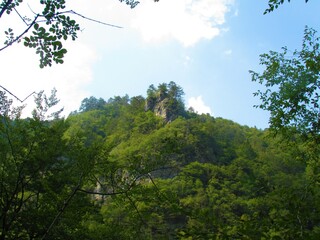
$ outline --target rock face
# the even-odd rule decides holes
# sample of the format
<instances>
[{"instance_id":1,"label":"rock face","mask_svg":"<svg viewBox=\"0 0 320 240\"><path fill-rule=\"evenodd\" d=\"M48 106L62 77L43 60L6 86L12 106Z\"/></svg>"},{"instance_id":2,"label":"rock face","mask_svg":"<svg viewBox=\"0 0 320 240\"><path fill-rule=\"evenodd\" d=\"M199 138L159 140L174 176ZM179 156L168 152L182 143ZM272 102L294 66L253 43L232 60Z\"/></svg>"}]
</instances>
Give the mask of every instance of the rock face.
<instances>
[{"instance_id":1,"label":"rock face","mask_svg":"<svg viewBox=\"0 0 320 240\"><path fill-rule=\"evenodd\" d=\"M174 119L174 115L170 113L169 108L169 98L164 97L159 94L158 98L151 98L146 100L145 110L148 111L153 111L156 115L161 117L167 122L171 121Z\"/></svg>"},{"instance_id":2,"label":"rock face","mask_svg":"<svg viewBox=\"0 0 320 240\"><path fill-rule=\"evenodd\" d=\"M164 99L156 104L153 111L158 116L162 117L167 122L172 121L174 117L172 113L171 115L167 107L168 105L169 99L165 99L167 98Z\"/></svg>"},{"instance_id":3,"label":"rock face","mask_svg":"<svg viewBox=\"0 0 320 240\"><path fill-rule=\"evenodd\" d=\"M145 111L153 111L156 115L161 117L167 122L173 121L176 118L184 113L184 105L182 100L183 90L173 82L168 83L170 84L160 84L158 88L155 88L152 84L149 88L145 106Z\"/></svg>"}]
</instances>

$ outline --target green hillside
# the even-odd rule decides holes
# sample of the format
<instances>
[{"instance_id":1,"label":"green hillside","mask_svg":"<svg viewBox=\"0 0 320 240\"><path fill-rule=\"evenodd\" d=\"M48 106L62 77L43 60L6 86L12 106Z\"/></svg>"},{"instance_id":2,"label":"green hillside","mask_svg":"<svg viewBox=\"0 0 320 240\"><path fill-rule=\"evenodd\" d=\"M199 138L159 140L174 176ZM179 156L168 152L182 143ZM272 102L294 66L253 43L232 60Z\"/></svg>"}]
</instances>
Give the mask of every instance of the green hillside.
<instances>
[{"instance_id":1,"label":"green hillside","mask_svg":"<svg viewBox=\"0 0 320 240\"><path fill-rule=\"evenodd\" d=\"M24 119L20 117L21 108L13 108L10 100L1 91L0 152L1 165L0 172L0 225L1 239L320 239L319 147L317 143L305 140L298 134L284 138L270 131L243 126L229 120L196 113L191 109L186 110L183 101L183 90L173 82L148 87L146 98L142 97L117 96L108 100L92 97L84 99L79 110L74 112L65 120L57 114L49 114L51 109L57 102L55 96L48 97L41 93L36 98L37 107L31 118Z\"/></svg>"}]
</instances>

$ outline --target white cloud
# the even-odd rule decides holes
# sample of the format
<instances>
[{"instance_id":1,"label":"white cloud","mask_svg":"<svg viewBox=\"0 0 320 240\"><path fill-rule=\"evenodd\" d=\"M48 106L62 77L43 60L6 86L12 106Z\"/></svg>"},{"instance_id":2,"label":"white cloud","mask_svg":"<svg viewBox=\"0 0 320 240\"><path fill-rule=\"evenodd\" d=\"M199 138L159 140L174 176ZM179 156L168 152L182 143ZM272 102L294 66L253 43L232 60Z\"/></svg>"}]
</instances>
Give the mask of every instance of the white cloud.
<instances>
[{"instance_id":1,"label":"white cloud","mask_svg":"<svg viewBox=\"0 0 320 240\"><path fill-rule=\"evenodd\" d=\"M232 54L232 49L229 49L224 51L224 55L228 55L227 56Z\"/></svg>"},{"instance_id":2,"label":"white cloud","mask_svg":"<svg viewBox=\"0 0 320 240\"><path fill-rule=\"evenodd\" d=\"M79 33L79 37L75 42L69 41L65 45L68 50L64 64L42 69L39 68L38 57L33 49L27 49L22 44L14 45L5 50L0 52L1 77L0 84L11 91L21 99L34 91L44 90L49 93L54 86L58 91L58 96L67 113L78 108L82 99L92 95L86 88L94 79L93 67L102 53L101 48L120 48L138 36L136 33L142 34L144 40L151 41L160 41L168 39L176 39L185 46L190 46L202 39L211 39L224 30L220 26L225 22L225 15L235 0L161 0L157 3L151 0L143 0L134 10L117 0L105 1L91 0L93 1L79 0L75 2L68 2L67 10L72 9L86 16L100 21L122 26L123 29L113 28L85 20L80 17L73 16L81 25L84 31ZM14 29L20 32L16 23L6 15L4 23L14 25ZM188 64L193 60L186 56L183 64ZM27 7L23 13L32 16L31 10ZM14 21L21 21L17 16L15 16ZM1 33L5 26L1 26ZM34 10L37 6L31 6ZM194 107L200 112L200 108Z\"/></svg>"},{"instance_id":3,"label":"white cloud","mask_svg":"<svg viewBox=\"0 0 320 240\"><path fill-rule=\"evenodd\" d=\"M192 58L190 56L186 55L185 57L184 55L183 62L184 63L182 63L185 67L189 65L192 61Z\"/></svg>"},{"instance_id":4,"label":"white cloud","mask_svg":"<svg viewBox=\"0 0 320 240\"><path fill-rule=\"evenodd\" d=\"M208 114L212 115L212 112L209 106L206 106L202 99L202 96L197 96L199 97L192 97L188 99L188 103L187 106L188 108L192 107L195 111L196 112L200 114L201 114L205 113L203 114L210 113Z\"/></svg>"},{"instance_id":5,"label":"white cloud","mask_svg":"<svg viewBox=\"0 0 320 240\"><path fill-rule=\"evenodd\" d=\"M57 96L61 101L59 106L65 108L64 114L66 115L71 111L78 109L80 103L83 98L90 96L90 92L86 90L87 86L93 81L93 65L98 59L97 51L94 45L86 43L82 38L85 34L79 33L79 38L75 41L68 40L64 45L68 51L64 59L64 64L53 64L53 66L40 69L39 64L39 55L35 54L35 49L29 49L23 46L23 43L15 44L0 52L0 58L1 74L0 85L4 87L21 99L27 97L30 93L45 90L46 94L49 94L53 88L57 88ZM23 31L25 27L20 19L16 14L4 15L3 26L0 27L0 33L9 26L13 28L16 34ZM23 2L19 9L20 13L24 16L33 17L33 14L27 5ZM33 97L31 97L25 102L28 106L25 112L30 112L33 104ZM31 3L30 7L34 10L39 7L39 3Z\"/></svg>"},{"instance_id":6,"label":"white cloud","mask_svg":"<svg viewBox=\"0 0 320 240\"><path fill-rule=\"evenodd\" d=\"M133 20L133 27L140 31L145 41L160 41L172 38L177 40L187 47L195 44L202 39L211 39L219 35L221 30L219 26L225 23L225 16L234 0L160 0L156 5L153 1L147 0L145 3L143 0L137 8L136 16Z\"/></svg>"},{"instance_id":7,"label":"white cloud","mask_svg":"<svg viewBox=\"0 0 320 240\"><path fill-rule=\"evenodd\" d=\"M42 69L39 68L39 60L33 49L27 49L21 44L10 47L2 52L0 56L1 74L0 84L6 88L19 98L23 99L32 92L38 92L43 89L48 95L53 88L58 89L57 96L61 101L61 107L65 106L65 114L68 114L70 111L75 110L79 107L81 100L90 94L85 89L86 85L90 83L93 79L92 64L97 59L95 52L91 49L79 42L71 42L66 45L68 52L65 58L65 64L59 65L54 64L53 66ZM33 99L32 97L27 100L28 105L32 104Z\"/></svg>"}]
</instances>

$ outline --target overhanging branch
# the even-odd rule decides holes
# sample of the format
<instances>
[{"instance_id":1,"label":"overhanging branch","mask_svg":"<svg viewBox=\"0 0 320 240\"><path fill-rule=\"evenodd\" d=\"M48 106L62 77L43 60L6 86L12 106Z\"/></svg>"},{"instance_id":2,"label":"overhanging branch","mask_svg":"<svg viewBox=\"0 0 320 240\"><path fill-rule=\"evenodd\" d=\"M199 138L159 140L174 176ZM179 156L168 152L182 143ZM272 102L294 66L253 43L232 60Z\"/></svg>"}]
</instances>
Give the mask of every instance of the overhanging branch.
<instances>
[{"instance_id":1,"label":"overhanging branch","mask_svg":"<svg viewBox=\"0 0 320 240\"><path fill-rule=\"evenodd\" d=\"M3 13L7 11L8 9L8 8L13 1L14 0L8 0L3 6L0 12L0 19L2 17Z\"/></svg>"},{"instance_id":2,"label":"overhanging branch","mask_svg":"<svg viewBox=\"0 0 320 240\"><path fill-rule=\"evenodd\" d=\"M36 93L34 92L33 92L26 97L22 100L15 95L7 89L4 87L0 85L0 89L1 88L7 92L11 95L16 99L22 103L32 95Z\"/></svg>"},{"instance_id":3,"label":"overhanging branch","mask_svg":"<svg viewBox=\"0 0 320 240\"><path fill-rule=\"evenodd\" d=\"M12 45L14 43L21 39L23 35L25 35L36 22L39 16L40 15L36 15L36 16L30 25L26 28L24 32L23 32L13 40L8 43L8 44L1 48L0 47L0 51L1 51Z\"/></svg>"},{"instance_id":4,"label":"overhanging branch","mask_svg":"<svg viewBox=\"0 0 320 240\"><path fill-rule=\"evenodd\" d=\"M101 21L90 18L78 13L73 10L68 11L63 13L69 13L74 14L87 20L91 21L104 25L117 28L121 28L123 27L119 26L103 22L101 22Z\"/></svg>"}]
</instances>

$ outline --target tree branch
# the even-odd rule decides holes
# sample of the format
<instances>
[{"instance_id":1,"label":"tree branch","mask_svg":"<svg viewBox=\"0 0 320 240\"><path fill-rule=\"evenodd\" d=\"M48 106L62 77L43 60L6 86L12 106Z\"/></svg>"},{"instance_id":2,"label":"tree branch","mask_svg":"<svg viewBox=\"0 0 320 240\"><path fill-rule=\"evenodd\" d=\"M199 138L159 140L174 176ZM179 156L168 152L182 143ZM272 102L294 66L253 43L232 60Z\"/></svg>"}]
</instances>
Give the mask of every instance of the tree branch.
<instances>
[{"instance_id":1,"label":"tree branch","mask_svg":"<svg viewBox=\"0 0 320 240\"><path fill-rule=\"evenodd\" d=\"M14 0L8 0L4 5L1 10L0 13L0 18L1 18L3 14L8 8L13 1Z\"/></svg>"},{"instance_id":2,"label":"tree branch","mask_svg":"<svg viewBox=\"0 0 320 240\"><path fill-rule=\"evenodd\" d=\"M18 15L24 23L28 26L30 25L25 21L25 20L16 9L17 8L13 8Z\"/></svg>"},{"instance_id":3,"label":"tree branch","mask_svg":"<svg viewBox=\"0 0 320 240\"><path fill-rule=\"evenodd\" d=\"M69 197L65 200L63 205L56 216L55 217L48 228L44 234L41 239L42 240L46 239L47 236L55 224L58 220L69 204L72 199L75 195L77 191L79 191L82 182L82 178L83 176L81 174L79 181L77 185L72 192Z\"/></svg>"},{"instance_id":4,"label":"tree branch","mask_svg":"<svg viewBox=\"0 0 320 240\"><path fill-rule=\"evenodd\" d=\"M0 88L1 88L7 92L15 98L22 103L32 95L36 93L37 92L33 92L26 97L22 100L12 93L7 89L1 85L0 84Z\"/></svg>"},{"instance_id":5,"label":"tree branch","mask_svg":"<svg viewBox=\"0 0 320 240\"><path fill-rule=\"evenodd\" d=\"M146 226L148 226L148 225L143 218L138 208L135 203L130 197L127 192L126 194L125 194L128 199L130 202L132 206L133 206L139 217L141 222Z\"/></svg>"},{"instance_id":6,"label":"tree branch","mask_svg":"<svg viewBox=\"0 0 320 240\"><path fill-rule=\"evenodd\" d=\"M23 33L22 33L18 36L12 41L10 42L6 45L4 47L0 48L0 52L1 51L12 45L14 43L21 39L23 35L25 35L36 22L37 18L38 20L39 15L36 15L36 16L32 22Z\"/></svg>"},{"instance_id":7,"label":"tree branch","mask_svg":"<svg viewBox=\"0 0 320 240\"><path fill-rule=\"evenodd\" d=\"M121 28L123 27L119 26L103 22L90 18L78 13L73 10L69 10L71 11L62 12L65 13L69 13L74 14L87 20L91 21L104 25L117 28Z\"/></svg>"},{"instance_id":8,"label":"tree branch","mask_svg":"<svg viewBox=\"0 0 320 240\"><path fill-rule=\"evenodd\" d=\"M107 196L118 195L127 193L128 189L127 191L113 192L109 193L101 192L91 191L82 189L78 189L78 191L88 194L94 195Z\"/></svg>"},{"instance_id":9,"label":"tree branch","mask_svg":"<svg viewBox=\"0 0 320 240\"><path fill-rule=\"evenodd\" d=\"M85 16L73 10L67 10L69 11L57 12L54 16L53 18L52 16L52 19L57 16L65 14L73 14L85 19L89 21L90 21L100 24L112 27L119 28L124 28L120 26L107 23L91 18ZM36 21L39 22L47 22L47 21L45 18L44 20ZM43 15L39 15L40 17L44 17Z\"/></svg>"}]
</instances>

